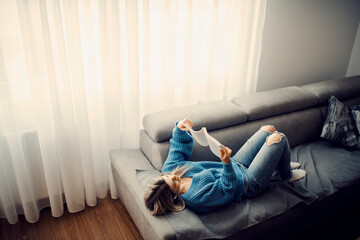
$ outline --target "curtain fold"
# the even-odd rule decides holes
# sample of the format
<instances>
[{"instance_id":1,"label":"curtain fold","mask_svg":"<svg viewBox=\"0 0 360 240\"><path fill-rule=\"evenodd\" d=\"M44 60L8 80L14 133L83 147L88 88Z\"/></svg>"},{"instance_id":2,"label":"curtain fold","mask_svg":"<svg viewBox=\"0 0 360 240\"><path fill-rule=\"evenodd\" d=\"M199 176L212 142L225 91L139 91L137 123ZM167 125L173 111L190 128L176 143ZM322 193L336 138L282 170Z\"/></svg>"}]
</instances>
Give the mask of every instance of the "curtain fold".
<instances>
[{"instance_id":1,"label":"curtain fold","mask_svg":"<svg viewBox=\"0 0 360 240\"><path fill-rule=\"evenodd\" d=\"M266 1L233 0L68 0L2 0L0 4L0 217L6 217L10 223L17 223L18 215L24 213L28 222L37 222L41 208L50 206L54 217L63 215L65 202L69 212L80 212L86 205L95 206L98 197L105 198L109 189L113 198L118 198L111 172L109 152L117 148L138 148L142 117L151 112L207 101L230 99L238 95L255 92L258 68L261 50L261 36L265 15Z\"/></svg>"}]
</instances>

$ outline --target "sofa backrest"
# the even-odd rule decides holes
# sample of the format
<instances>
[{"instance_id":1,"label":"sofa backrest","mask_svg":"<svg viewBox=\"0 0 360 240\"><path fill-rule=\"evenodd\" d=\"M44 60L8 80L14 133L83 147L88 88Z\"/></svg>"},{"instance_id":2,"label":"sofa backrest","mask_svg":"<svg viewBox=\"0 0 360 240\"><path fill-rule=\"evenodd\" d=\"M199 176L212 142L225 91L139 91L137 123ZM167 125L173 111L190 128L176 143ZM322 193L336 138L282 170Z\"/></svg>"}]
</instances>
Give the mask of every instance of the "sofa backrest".
<instances>
[{"instance_id":1,"label":"sofa backrest","mask_svg":"<svg viewBox=\"0 0 360 240\"><path fill-rule=\"evenodd\" d=\"M223 144L231 148L234 154L246 141L249 137L263 125L268 124L274 125L277 130L286 134L292 147L311 141L319 137L327 112L327 99L334 94L338 99L345 102L348 106L360 104L360 75L348 78L326 81L307 85L290 87L261 92L235 98L231 101L220 101L204 103L149 114L143 118L144 129L140 133L140 148L156 169L161 170L163 164L167 157L171 135L176 122L188 116L193 121L195 131L205 126L210 134ZM207 147L202 147L195 140L191 160L198 161L220 161Z\"/></svg>"}]
</instances>

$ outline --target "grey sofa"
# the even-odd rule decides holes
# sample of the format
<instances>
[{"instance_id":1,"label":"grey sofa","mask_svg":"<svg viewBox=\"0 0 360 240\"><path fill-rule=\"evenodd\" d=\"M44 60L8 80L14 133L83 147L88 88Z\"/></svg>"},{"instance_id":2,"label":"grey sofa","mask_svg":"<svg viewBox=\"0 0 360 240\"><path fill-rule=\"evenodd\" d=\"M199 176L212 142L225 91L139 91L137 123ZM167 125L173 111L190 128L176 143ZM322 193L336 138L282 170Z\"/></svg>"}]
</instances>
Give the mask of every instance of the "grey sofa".
<instances>
[{"instance_id":1,"label":"grey sofa","mask_svg":"<svg viewBox=\"0 0 360 240\"><path fill-rule=\"evenodd\" d=\"M110 152L111 165L115 182L121 199L142 235L146 239L215 239L219 238L240 239L279 239L358 203L360 199L360 151L341 147L319 137L327 114L328 99L332 94L348 106L360 105L360 76L326 81L300 86L294 86L237 97L229 101L210 102L149 114L143 118L144 129L140 133L140 149L116 149ZM171 134L176 122L185 117L191 118L197 130L205 126L213 137L236 152L259 127L265 124L271 124L287 135L292 151L292 161L299 161L308 174L304 179L294 183L272 182L264 193L259 197L221 207L215 211L207 214L197 214L187 209L178 213L172 213L165 216L152 216L144 205L143 199L144 189L150 179L158 174L167 156ZM198 161L206 160L220 161L209 149L201 146L195 140L191 160Z\"/></svg>"}]
</instances>

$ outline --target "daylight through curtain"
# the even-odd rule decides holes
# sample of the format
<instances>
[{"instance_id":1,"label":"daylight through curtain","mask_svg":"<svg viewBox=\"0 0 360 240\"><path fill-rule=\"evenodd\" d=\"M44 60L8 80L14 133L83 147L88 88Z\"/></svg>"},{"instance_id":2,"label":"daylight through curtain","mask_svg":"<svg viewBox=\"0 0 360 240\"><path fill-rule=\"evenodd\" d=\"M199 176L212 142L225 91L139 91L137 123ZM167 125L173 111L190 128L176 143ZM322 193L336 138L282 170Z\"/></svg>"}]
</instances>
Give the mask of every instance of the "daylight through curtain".
<instances>
[{"instance_id":1,"label":"daylight through curtain","mask_svg":"<svg viewBox=\"0 0 360 240\"><path fill-rule=\"evenodd\" d=\"M117 197L110 170L109 151L116 148L138 148L142 117L151 112L206 101L225 99L255 91L261 46L261 34L264 21L266 1L238 0L32 0L1 0L0 5L0 217L6 217L10 223L16 223L18 214L24 213L28 222L36 222L39 217L39 211L46 206L51 206L53 216L62 216L65 201L68 209L72 213L84 209L85 205L96 206L97 197L105 197L110 188L113 199Z\"/></svg>"}]
</instances>

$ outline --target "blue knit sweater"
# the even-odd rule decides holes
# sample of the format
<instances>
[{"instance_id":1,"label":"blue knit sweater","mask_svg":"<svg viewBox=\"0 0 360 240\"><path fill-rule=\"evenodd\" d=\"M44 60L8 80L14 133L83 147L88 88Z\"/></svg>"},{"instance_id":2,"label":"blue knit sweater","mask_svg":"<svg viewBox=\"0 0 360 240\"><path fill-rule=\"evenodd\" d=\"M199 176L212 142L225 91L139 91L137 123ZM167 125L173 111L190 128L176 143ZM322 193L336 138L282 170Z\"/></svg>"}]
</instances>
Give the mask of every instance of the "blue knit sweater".
<instances>
[{"instance_id":1,"label":"blue knit sweater","mask_svg":"<svg viewBox=\"0 0 360 240\"><path fill-rule=\"evenodd\" d=\"M199 162L189 161L191 156L193 145L193 138L188 132L178 129L180 128L174 127L172 139L170 139L170 147L168 155L161 172L170 172L178 166L188 165L192 168L182 177L192 177L192 184L186 193L181 196L185 203L186 207L196 212L202 213L211 211L220 206L235 201L241 201L241 197L243 193L244 180L241 172L236 164L231 161L227 164L220 162L203 161Z\"/></svg>"}]
</instances>

